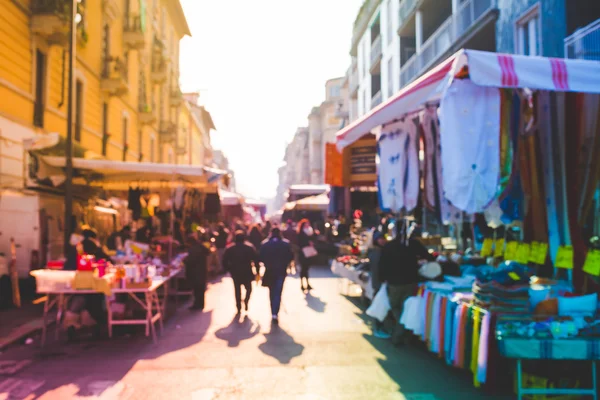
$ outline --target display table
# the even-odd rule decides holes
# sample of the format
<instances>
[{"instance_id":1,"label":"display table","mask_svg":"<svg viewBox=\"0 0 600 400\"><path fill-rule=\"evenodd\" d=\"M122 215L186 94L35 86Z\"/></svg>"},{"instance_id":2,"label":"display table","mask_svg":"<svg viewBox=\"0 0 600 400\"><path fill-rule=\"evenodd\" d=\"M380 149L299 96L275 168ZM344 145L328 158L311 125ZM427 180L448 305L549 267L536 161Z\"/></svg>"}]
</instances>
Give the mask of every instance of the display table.
<instances>
[{"instance_id":1,"label":"display table","mask_svg":"<svg viewBox=\"0 0 600 400\"><path fill-rule=\"evenodd\" d=\"M108 316L108 329L109 337L112 338L113 325L144 325L146 328L146 337L151 335L155 344L157 341L155 323L158 321L160 325L161 333L163 328L163 317L168 297L169 281L174 277L180 273L180 270L171 270L169 276L163 277L154 277L150 287L114 288L110 289L112 294L127 294L137 302L143 309L146 313L145 319L114 319L109 296L105 296ZM44 304L41 347L45 346L49 313L56 305L57 311L56 321L59 326L69 296L77 295L96 294L100 293L95 290L81 290L64 288L55 290L41 290L37 292L46 295L46 300ZM158 290L162 288L163 292L163 297L162 302L158 295ZM144 300L139 299L137 294L143 294ZM55 333L58 340L59 329Z\"/></svg>"},{"instance_id":2,"label":"display table","mask_svg":"<svg viewBox=\"0 0 600 400\"><path fill-rule=\"evenodd\" d=\"M600 356L600 339L575 338L571 339L553 339L517 338L508 337L499 339L499 346L502 356L516 360L517 374L517 395L520 400L526 395L568 395L591 396L594 400L598 399L596 363ZM591 361L592 388L523 388L522 360L576 360Z\"/></svg>"}]
</instances>

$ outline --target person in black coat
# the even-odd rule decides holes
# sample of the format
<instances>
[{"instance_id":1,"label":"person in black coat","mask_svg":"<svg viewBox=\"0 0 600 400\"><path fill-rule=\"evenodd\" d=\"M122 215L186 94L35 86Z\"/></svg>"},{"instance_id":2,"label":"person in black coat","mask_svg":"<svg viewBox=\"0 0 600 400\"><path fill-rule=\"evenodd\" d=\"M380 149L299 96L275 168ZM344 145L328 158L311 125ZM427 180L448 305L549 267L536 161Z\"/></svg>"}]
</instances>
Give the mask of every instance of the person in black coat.
<instances>
[{"instance_id":1,"label":"person in black coat","mask_svg":"<svg viewBox=\"0 0 600 400\"><path fill-rule=\"evenodd\" d=\"M203 310L205 303L205 294L207 282L207 259L210 253L209 249L200 241L195 237L193 236L189 238L189 249L187 257L184 260L186 278L191 286L194 294L194 302L190 309L193 310Z\"/></svg>"},{"instance_id":2,"label":"person in black coat","mask_svg":"<svg viewBox=\"0 0 600 400\"><path fill-rule=\"evenodd\" d=\"M274 325L278 323L278 316L280 309L282 292L285 279L287 275L287 268L294 258L291 246L287 240L283 239L279 228L273 228L269 239L263 242L260 251L260 261L265 265L265 272L263 278L263 286L269 287L272 317Z\"/></svg>"},{"instance_id":3,"label":"person in black coat","mask_svg":"<svg viewBox=\"0 0 600 400\"><path fill-rule=\"evenodd\" d=\"M248 236L248 240L254 247L257 252L261 251L260 250L261 243L264 241L265 237L261 232L260 227L259 225L254 225L250 230Z\"/></svg>"},{"instance_id":4,"label":"person in black coat","mask_svg":"<svg viewBox=\"0 0 600 400\"><path fill-rule=\"evenodd\" d=\"M258 254L253 246L246 242L246 236L242 230L235 233L235 243L227 247L223 256L223 264L225 271L231 274L234 284L237 312L241 314L241 287L244 286L246 291L244 302L245 310L248 311L248 306L252 290L252 282L257 274L259 269L258 258Z\"/></svg>"}]
</instances>

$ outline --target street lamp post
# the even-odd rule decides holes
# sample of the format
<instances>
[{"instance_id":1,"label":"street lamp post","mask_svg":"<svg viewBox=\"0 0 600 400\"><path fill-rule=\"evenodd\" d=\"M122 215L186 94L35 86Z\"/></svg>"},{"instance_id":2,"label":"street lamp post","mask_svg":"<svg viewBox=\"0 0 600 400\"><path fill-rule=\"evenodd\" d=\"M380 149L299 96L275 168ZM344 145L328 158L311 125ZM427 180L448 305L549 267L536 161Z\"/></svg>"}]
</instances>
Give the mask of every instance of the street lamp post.
<instances>
[{"instance_id":1,"label":"street lamp post","mask_svg":"<svg viewBox=\"0 0 600 400\"><path fill-rule=\"evenodd\" d=\"M74 92L75 88L74 81L75 53L76 49L76 30L77 0L70 0L70 14L68 20L70 25L68 71L69 80L68 81L68 99L67 122L67 129L65 155L65 206L64 229L64 255L68 255L70 238L73 228L72 223L73 201L73 186L72 182L73 172L73 144L74 100Z\"/></svg>"}]
</instances>

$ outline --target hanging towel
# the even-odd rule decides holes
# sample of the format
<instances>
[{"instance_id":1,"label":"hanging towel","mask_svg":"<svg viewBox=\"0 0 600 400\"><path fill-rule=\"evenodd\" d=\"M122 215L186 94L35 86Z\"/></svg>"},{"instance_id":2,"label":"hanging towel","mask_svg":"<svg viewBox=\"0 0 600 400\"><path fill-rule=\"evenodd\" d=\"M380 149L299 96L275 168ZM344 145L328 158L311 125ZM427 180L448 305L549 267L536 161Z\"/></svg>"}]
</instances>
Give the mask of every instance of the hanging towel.
<instances>
[{"instance_id":1,"label":"hanging towel","mask_svg":"<svg viewBox=\"0 0 600 400\"><path fill-rule=\"evenodd\" d=\"M489 313L485 313L482 320L481 325L481 329L479 341L478 361L477 376L478 383L485 384L486 382L487 373L488 353L490 328L490 324L491 318Z\"/></svg>"},{"instance_id":2,"label":"hanging towel","mask_svg":"<svg viewBox=\"0 0 600 400\"><path fill-rule=\"evenodd\" d=\"M496 88L478 86L468 80L455 80L441 101L440 110L440 124L443 131L440 135L442 154L442 172L445 196L455 207L472 214L482 212L495 197L498 187L500 156L500 90Z\"/></svg>"},{"instance_id":3,"label":"hanging towel","mask_svg":"<svg viewBox=\"0 0 600 400\"><path fill-rule=\"evenodd\" d=\"M414 164L413 156L409 156L409 152L416 151L416 142L417 136L415 124L409 119L392 123L383 127L379 135L377 148L379 157L378 174L378 180L380 205L383 210L397 212L406 207L415 207L418 194L419 183L418 170L418 155L416 155L416 169ZM406 199L405 194L415 197ZM411 146L411 141L415 143Z\"/></svg>"},{"instance_id":4,"label":"hanging towel","mask_svg":"<svg viewBox=\"0 0 600 400\"><path fill-rule=\"evenodd\" d=\"M480 383L478 379L478 362L479 344L480 332L481 314L478 309L474 308L473 311L473 326L472 343L472 347L470 363L469 368L473 375L473 382L475 387L479 387Z\"/></svg>"}]
</instances>

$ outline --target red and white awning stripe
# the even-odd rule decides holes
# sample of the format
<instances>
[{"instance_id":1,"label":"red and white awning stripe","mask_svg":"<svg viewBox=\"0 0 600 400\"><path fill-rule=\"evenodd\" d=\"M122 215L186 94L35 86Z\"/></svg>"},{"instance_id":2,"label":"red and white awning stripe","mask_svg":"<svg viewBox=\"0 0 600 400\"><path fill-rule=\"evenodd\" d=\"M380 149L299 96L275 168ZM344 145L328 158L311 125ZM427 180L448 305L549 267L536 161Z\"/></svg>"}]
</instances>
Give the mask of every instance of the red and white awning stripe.
<instances>
[{"instance_id":1,"label":"red and white awning stripe","mask_svg":"<svg viewBox=\"0 0 600 400\"><path fill-rule=\"evenodd\" d=\"M450 85L454 76L467 64L470 78L476 85L504 88L525 88L541 90L600 93L600 62L596 61L561 59L515 55L469 50L461 50L404 88L395 95L359 119L338 132L336 140L337 147L340 151L377 127L414 112L418 111L428 103L439 101Z\"/></svg>"}]
</instances>

